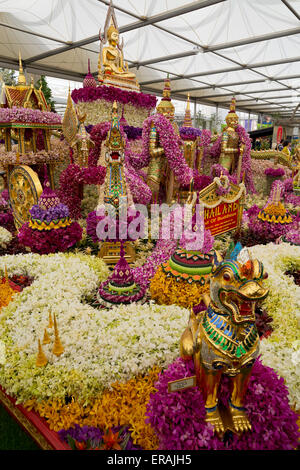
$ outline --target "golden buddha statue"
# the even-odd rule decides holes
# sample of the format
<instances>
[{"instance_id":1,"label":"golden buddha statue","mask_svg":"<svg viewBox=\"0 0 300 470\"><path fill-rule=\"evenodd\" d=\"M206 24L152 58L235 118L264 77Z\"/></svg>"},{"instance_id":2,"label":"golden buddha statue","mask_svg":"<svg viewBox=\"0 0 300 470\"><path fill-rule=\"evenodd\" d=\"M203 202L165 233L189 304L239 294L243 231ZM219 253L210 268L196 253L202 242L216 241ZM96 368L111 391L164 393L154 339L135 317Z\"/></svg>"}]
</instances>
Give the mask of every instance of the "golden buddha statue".
<instances>
[{"instance_id":1,"label":"golden buddha statue","mask_svg":"<svg viewBox=\"0 0 300 470\"><path fill-rule=\"evenodd\" d=\"M135 74L128 71L128 63L124 62L123 52L122 48L119 48L119 34L116 28L112 24L107 31L109 46L103 48L103 64L105 72L107 72L124 77L135 79Z\"/></svg>"},{"instance_id":2,"label":"golden buddha statue","mask_svg":"<svg viewBox=\"0 0 300 470\"><path fill-rule=\"evenodd\" d=\"M109 86L115 86L121 88L137 91L139 91L139 85L134 74L128 70L128 63L124 61L123 48L123 40L120 45L118 28L113 6L111 1L108 11L103 35L99 31L100 45L100 50L98 66L98 79L100 83ZM103 45L108 41L108 47Z\"/></svg>"},{"instance_id":3,"label":"golden buddha statue","mask_svg":"<svg viewBox=\"0 0 300 470\"><path fill-rule=\"evenodd\" d=\"M237 173L240 173L240 168L238 168L240 166L245 146L243 143L239 146L239 136L236 130L239 123L238 117L235 111L236 103L235 97L233 98L230 106L230 110L226 118L226 123L227 125L225 129L222 133L221 152L219 162L230 174L234 173L236 169L238 170Z\"/></svg>"},{"instance_id":4,"label":"golden buddha statue","mask_svg":"<svg viewBox=\"0 0 300 470\"><path fill-rule=\"evenodd\" d=\"M153 201L157 203L161 183L166 185L166 202L171 204L175 189L175 180L174 173L168 167L168 163L166 158L164 149L161 145L159 137L159 133L154 122L152 121L150 131L149 146L150 160L147 175L147 183L151 190L153 195ZM170 97L170 82L168 77L165 81L163 93L163 97L158 105L156 109L157 113L161 114L171 122L174 129L175 134L179 136L179 130L178 125L174 121L175 109Z\"/></svg>"}]
</instances>

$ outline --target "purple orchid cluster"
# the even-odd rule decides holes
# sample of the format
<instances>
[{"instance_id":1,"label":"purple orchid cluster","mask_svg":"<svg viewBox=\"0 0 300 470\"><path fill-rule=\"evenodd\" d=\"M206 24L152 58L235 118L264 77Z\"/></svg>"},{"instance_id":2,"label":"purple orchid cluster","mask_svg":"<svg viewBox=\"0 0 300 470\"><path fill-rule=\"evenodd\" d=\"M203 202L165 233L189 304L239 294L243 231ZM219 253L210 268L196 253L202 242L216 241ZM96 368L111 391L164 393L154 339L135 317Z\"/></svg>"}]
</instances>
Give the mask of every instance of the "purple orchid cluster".
<instances>
[{"instance_id":1,"label":"purple orchid cluster","mask_svg":"<svg viewBox=\"0 0 300 470\"><path fill-rule=\"evenodd\" d=\"M130 104L136 107L145 108L150 110L155 108L157 99L154 95L140 93L133 91L126 91L116 87L111 87L102 85L97 87L87 87L78 89L74 89L71 94L72 99L76 104L79 102L90 102L103 99L112 102L116 101L119 103L126 104Z\"/></svg>"},{"instance_id":2,"label":"purple orchid cluster","mask_svg":"<svg viewBox=\"0 0 300 470\"><path fill-rule=\"evenodd\" d=\"M288 400L288 391L283 379L278 376L275 371L268 367L264 366L258 359L253 368L246 396L245 405L252 427L251 432L245 432L240 436L233 434L231 440L226 442L218 438L213 430L213 426L205 421L205 411L203 397L199 388L194 387L187 390L172 393L168 393L168 382L195 375L194 365L192 360L185 362L181 359L177 359L159 376L159 380L155 385L157 393L151 396L147 410L148 421L155 430L159 438L159 449L164 450L279 450L291 450L297 448L299 435L297 423L297 414L290 408ZM220 403L227 405L230 394L230 378L223 376L218 396Z\"/></svg>"},{"instance_id":3,"label":"purple orchid cluster","mask_svg":"<svg viewBox=\"0 0 300 470\"><path fill-rule=\"evenodd\" d=\"M52 112L46 111L42 111L35 109L25 108L21 108L13 106L12 108L0 108L0 122L17 122L28 123L53 124L61 124L61 118L59 114Z\"/></svg>"},{"instance_id":4,"label":"purple orchid cluster","mask_svg":"<svg viewBox=\"0 0 300 470\"><path fill-rule=\"evenodd\" d=\"M142 128L138 127L131 126L127 125L125 125L124 124L123 129L126 135L129 140L134 140L138 139L142 137Z\"/></svg>"},{"instance_id":5,"label":"purple orchid cluster","mask_svg":"<svg viewBox=\"0 0 300 470\"><path fill-rule=\"evenodd\" d=\"M50 208L46 210L39 207L39 205L35 205L29 210L32 219L36 219L42 221L50 222L54 220L63 219L69 217L69 210L67 206L61 203L58 204L58 205L54 207L50 207Z\"/></svg>"},{"instance_id":6,"label":"purple orchid cluster","mask_svg":"<svg viewBox=\"0 0 300 470\"><path fill-rule=\"evenodd\" d=\"M279 167L280 168L276 168L268 167L270 168L266 168L264 172L266 176L270 176L275 178L276 177L281 177L285 175L285 173L284 169Z\"/></svg>"},{"instance_id":7,"label":"purple orchid cluster","mask_svg":"<svg viewBox=\"0 0 300 470\"><path fill-rule=\"evenodd\" d=\"M197 128L187 127L180 127L179 131L180 133L180 137L184 140L196 140L198 136L199 137L201 136L202 132L201 130Z\"/></svg>"}]
</instances>

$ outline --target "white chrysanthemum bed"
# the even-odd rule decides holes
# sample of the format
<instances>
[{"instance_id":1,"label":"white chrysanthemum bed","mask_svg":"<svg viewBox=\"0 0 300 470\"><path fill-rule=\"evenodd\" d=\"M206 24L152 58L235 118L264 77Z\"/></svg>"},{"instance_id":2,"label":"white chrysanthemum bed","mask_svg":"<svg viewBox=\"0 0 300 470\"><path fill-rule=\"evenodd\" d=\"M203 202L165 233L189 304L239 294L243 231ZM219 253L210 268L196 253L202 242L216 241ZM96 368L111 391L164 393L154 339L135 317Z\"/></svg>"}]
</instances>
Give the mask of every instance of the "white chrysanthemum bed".
<instances>
[{"instance_id":1,"label":"white chrysanthemum bed","mask_svg":"<svg viewBox=\"0 0 300 470\"><path fill-rule=\"evenodd\" d=\"M114 382L124 382L133 376L145 372L155 364L164 368L179 356L179 339L187 324L189 312L177 306L139 305L122 306L107 310L98 310L89 305L85 299L93 294L99 285L108 275L108 269L101 259L92 256L59 254L47 256L29 254L0 257L0 269L3 273L6 264L9 275L22 274L34 277L33 284L15 297L9 305L0 311L0 384L21 402L31 398L44 399L72 395L81 400L87 401ZM300 289L294 282L293 278L284 274L288 270L300 268L300 248L285 243L280 245L268 244L249 248L251 255L261 260L270 276L266 282L270 289L270 293L263 306L273 318L273 333L261 342L262 362L273 368L283 377L289 389L291 405L300 408L299 385L300 370L299 335ZM58 358L51 351L53 343L43 346L48 362L46 367L36 368L37 342L42 339L51 312L56 315L60 338L66 351ZM48 330L53 341L53 331Z\"/></svg>"},{"instance_id":2,"label":"white chrysanthemum bed","mask_svg":"<svg viewBox=\"0 0 300 470\"><path fill-rule=\"evenodd\" d=\"M105 264L98 258L82 255L78 256L58 254L50 256L29 255L7 256L0 258L0 268L7 266L8 274L29 274L35 278L34 282L12 301L7 308L3 308L0 315L0 340L5 346L5 360L0 369L0 384L20 401L33 397L40 399L73 395L82 400L86 400L117 381L125 381L139 373L145 372L155 364L164 367L173 361L178 355L179 338L188 321L188 311L175 306L169 307L158 306L153 304L141 306L134 305L116 307L110 310L96 310L82 299L94 292L100 282L108 276L108 270ZM49 361L46 367L41 368L35 367L38 338L42 340L45 328L47 328L50 311L56 315L60 338L65 351L59 358L51 353L53 342L42 347ZM54 331L48 330L52 340Z\"/></svg>"}]
</instances>

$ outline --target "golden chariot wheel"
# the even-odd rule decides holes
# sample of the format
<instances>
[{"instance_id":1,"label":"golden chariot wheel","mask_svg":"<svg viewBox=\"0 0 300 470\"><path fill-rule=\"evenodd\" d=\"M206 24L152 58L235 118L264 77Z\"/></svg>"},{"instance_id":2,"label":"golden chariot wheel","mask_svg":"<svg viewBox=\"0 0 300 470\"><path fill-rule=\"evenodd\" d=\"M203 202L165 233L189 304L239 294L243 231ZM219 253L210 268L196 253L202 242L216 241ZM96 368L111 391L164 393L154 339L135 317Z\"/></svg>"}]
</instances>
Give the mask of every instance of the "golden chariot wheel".
<instances>
[{"instance_id":1,"label":"golden chariot wheel","mask_svg":"<svg viewBox=\"0 0 300 470\"><path fill-rule=\"evenodd\" d=\"M30 216L29 211L33 205L37 204L40 196L43 190L40 181L36 172L26 165L17 165L9 172L8 181L9 196L14 218L16 228L18 229L29 220Z\"/></svg>"}]
</instances>

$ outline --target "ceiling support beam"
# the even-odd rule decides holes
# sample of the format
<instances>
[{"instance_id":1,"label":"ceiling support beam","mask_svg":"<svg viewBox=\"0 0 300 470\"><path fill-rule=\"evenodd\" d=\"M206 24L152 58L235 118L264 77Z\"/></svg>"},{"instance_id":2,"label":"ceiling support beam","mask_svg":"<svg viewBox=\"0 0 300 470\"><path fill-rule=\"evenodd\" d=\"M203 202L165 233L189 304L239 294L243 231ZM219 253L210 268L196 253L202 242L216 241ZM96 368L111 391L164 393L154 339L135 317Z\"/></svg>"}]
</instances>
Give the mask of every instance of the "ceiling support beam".
<instances>
[{"instance_id":1,"label":"ceiling support beam","mask_svg":"<svg viewBox=\"0 0 300 470\"><path fill-rule=\"evenodd\" d=\"M300 16L296 11L290 4L287 0L281 0L284 5L293 13L298 20L300 20Z\"/></svg>"},{"instance_id":2,"label":"ceiling support beam","mask_svg":"<svg viewBox=\"0 0 300 470\"><path fill-rule=\"evenodd\" d=\"M189 12L198 10L218 3L222 3L227 0L206 0L202 2L194 2L183 7L172 10L150 17L146 19L129 24L119 28L119 34L138 29L145 26L152 25L170 18L184 14ZM27 59L25 62L28 64L34 62L50 57L54 55L60 54L79 47L95 42L99 40L98 34L93 36L89 37L60 48L37 55ZM128 12L129 16L131 14Z\"/></svg>"}]
</instances>

